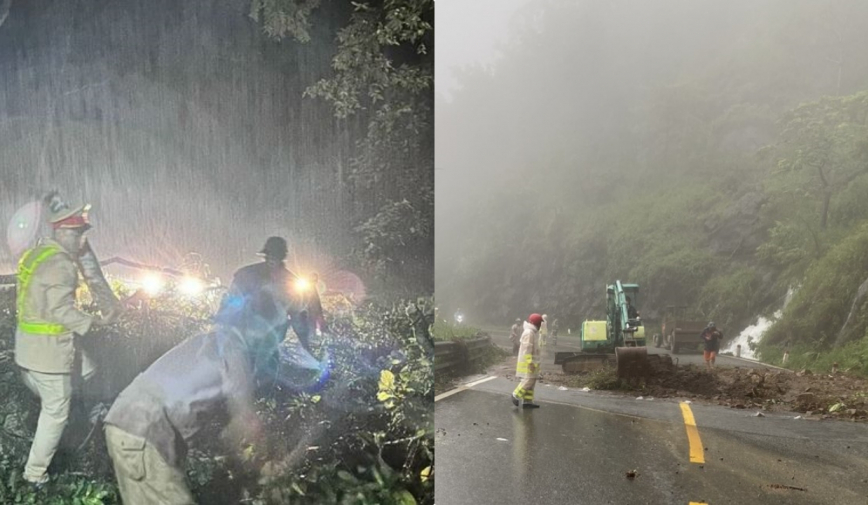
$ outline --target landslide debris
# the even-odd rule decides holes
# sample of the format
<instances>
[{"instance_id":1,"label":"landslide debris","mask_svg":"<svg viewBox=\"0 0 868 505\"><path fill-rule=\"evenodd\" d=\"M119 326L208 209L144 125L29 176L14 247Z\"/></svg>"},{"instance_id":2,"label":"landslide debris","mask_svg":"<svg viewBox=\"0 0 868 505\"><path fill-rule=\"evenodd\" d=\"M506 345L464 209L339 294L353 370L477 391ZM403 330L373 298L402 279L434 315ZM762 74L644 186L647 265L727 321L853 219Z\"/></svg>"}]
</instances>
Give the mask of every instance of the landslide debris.
<instances>
[{"instance_id":1,"label":"landslide debris","mask_svg":"<svg viewBox=\"0 0 868 505\"><path fill-rule=\"evenodd\" d=\"M839 419L868 422L868 379L843 372L827 373L796 372L761 368L717 368L711 375L702 367L694 365L680 365L666 372L655 373L645 381L630 384L617 378L614 367L584 374L569 375L550 369L541 374L541 383L582 389L586 387L595 390L627 395L660 398L684 398L739 409L747 409L771 412L799 412L804 419ZM497 368L502 371L507 370L505 363Z\"/></svg>"}]
</instances>

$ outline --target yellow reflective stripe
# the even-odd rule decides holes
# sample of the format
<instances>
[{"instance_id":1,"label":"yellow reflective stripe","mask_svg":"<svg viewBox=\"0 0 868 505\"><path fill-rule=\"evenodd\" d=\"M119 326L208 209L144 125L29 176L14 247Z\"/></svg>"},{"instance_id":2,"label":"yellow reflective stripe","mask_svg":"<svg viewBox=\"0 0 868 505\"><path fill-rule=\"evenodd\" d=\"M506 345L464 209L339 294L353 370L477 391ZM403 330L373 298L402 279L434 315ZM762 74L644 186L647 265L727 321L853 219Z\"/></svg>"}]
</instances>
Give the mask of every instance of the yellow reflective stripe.
<instances>
[{"instance_id":1,"label":"yellow reflective stripe","mask_svg":"<svg viewBox=\"0 0 868 505\"><path fill-rule=\"evenodd\" d=\"M25 332L33 334L52 335L58 335L68 333L64 325L48 323L38 323L18 322L18 328Z\"/></svg>"},{"instance_id":2,"label":"yellow reflective stripe","mask_svg":"<svg viewBox=\"0 0 868 505\"><path fill-rule=\"evenodd\" d=\"M517 362L517 373L526 373L529 371L530 365L533 361L533 354L525 354L522 359Z\"/></svg>"},{"instance_id":3,"label":"yellow reflective stripe","mask_svg":"<svg viewBox=\"0 0 868 505\"><path fill-rule=\"evenodd\" d=\"M534 392L533 388L529 390L518 386L514 392L514 395L519 398L524 400L531 401L533 400Z\"/></svg>"},{"instance_id":4,"label":"yellow reflective stripe","mask_svg":"<svg viewBox=\"0 0 868 505\"><path fill-rule=\"evenodd\" d=\"M40 250L39 247L29 250L24 254L19 262L18 278L19 282L17 301L18 328L26 333L57 336L69 332L64 325L35 320L26 316L25 300L33 273L40 264L60 251L59 247L52 245L47 245L33 258L35 252Z\"/></svg>"}]
</instances>

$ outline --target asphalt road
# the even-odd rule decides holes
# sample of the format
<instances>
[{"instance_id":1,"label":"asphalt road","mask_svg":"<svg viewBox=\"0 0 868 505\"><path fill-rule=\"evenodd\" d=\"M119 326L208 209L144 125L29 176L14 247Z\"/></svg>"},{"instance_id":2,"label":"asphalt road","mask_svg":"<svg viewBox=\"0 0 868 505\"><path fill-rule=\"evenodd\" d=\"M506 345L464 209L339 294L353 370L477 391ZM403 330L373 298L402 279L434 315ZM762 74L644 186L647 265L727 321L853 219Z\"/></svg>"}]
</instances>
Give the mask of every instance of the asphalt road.
<instances>
[{"instance_id":1,"label":"asphalt road","mask_svg":"<svg viewBox=\"0 0 868 505\"><path fill-rule=\"evenodd\" d=\"M555 372L561 370L560 366L553 366L555 351L580 351L580 337L576 335L558 335L558 346L549 345L543 348L543 372ZM727 356L717 356L715 366L731 367L754 368L768 367L768 365L752 360ZM673 359L679 364L705 365L701 350L691 352L680 352L676 355L672 355ZM508 330L500 329L485 329L489 334L496 345L506 348L511 349ZM656 348L652 345L647 348L650 354L672 354L669 350L662 348Z\"/></svg>"},{"instance_id":2,"label":"asphalt road","mask_svg":"<svg viewBox=\"0 0 868 505\"><path fill-rule=\"evenodd\" d=\"M647 400L540 385L535 396L542 408L522 411L512 406L508 396L517 383L497 376L439 395L435 404L436 446L436 500L438 505L489 504L685 504L868 504L868 430L865 425L839 421L810 421L795 419L795 415L771 414L754 418L754 412L715 406L684 404L674 400ZM626 474L635 469L637 476L631 479Z\"/></svg>"}]
</instances>

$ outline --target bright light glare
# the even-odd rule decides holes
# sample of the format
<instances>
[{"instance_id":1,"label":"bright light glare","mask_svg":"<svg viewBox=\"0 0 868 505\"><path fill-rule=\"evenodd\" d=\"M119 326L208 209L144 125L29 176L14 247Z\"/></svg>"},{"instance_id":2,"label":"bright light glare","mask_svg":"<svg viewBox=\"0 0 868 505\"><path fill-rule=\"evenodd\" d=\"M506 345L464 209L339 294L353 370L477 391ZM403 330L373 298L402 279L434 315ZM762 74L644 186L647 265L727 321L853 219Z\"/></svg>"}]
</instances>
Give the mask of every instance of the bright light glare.
<instances>
[{"instance_id":1,"label":"bright light glare","mask_svg":"<svg viewBox=\"0 0 868 505\"><path fill-rule=\"evenodd\" d=\"M193 296L201 294L204 290L204 283L200 279L193 277L184 277L181 281L178 286L179 291L183 294Z\"/></svg>"},{"instance_id":2,"label":"bright light glare","mask_svg":"<svg viewBox=\"0 0 868 505\"><path fill-rule=\"evenodd\" d=\"M147 294L153 296L159 293L163 288L164 282L161 276L157 274L152 273L150 274L146 274L142 279L141 283L143 288Z\"/></svg>"},{"instance_id":3,"label":"bright light glare","mask_svg":"<svg viewBox=\"0 0 868 505\"><path fill-rule=\"evenodd\" d=\"M311 283L307 280L303 278L300 278L295 281L295 287L297 291L303 292L308 291L311 287Z\"/></svg>"}]
</instances>

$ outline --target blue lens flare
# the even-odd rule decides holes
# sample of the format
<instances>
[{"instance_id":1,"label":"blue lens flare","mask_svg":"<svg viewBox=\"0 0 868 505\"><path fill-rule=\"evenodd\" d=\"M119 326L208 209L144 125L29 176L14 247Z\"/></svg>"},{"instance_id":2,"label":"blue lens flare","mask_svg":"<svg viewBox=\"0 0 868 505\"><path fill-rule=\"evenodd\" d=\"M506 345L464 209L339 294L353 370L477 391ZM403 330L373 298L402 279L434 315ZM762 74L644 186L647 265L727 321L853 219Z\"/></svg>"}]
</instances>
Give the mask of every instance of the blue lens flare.
<instances>
[{"instance_id":1,"label":"blue lens flare","mask_svg":"<svg viewBox=\"0 0 868 505\"><path fill-rule=\"evenodd\" d=\"M314 392L321 391L327 383L331 375L331 371L334 365L331 354L328 349L325 349L325 353L323 359L320 361L319 372L317 379L313 385L308 390L308 392Z\"/></svg>"},{"instance_id":2,"label":"blue lens flare","mask_svg":"<svg viewBox=\"0 0 868 505\"><path fill-rule=\"evenodd\" d=\"M281 345L279 351L279 358L283 372L274 369L276 382L291 390L309 393L323 391L331 377L334 366L334 359L330 351L326 348L322 359L318 360L309 354L299 345Z\"/></svg>"}]
</instances>

